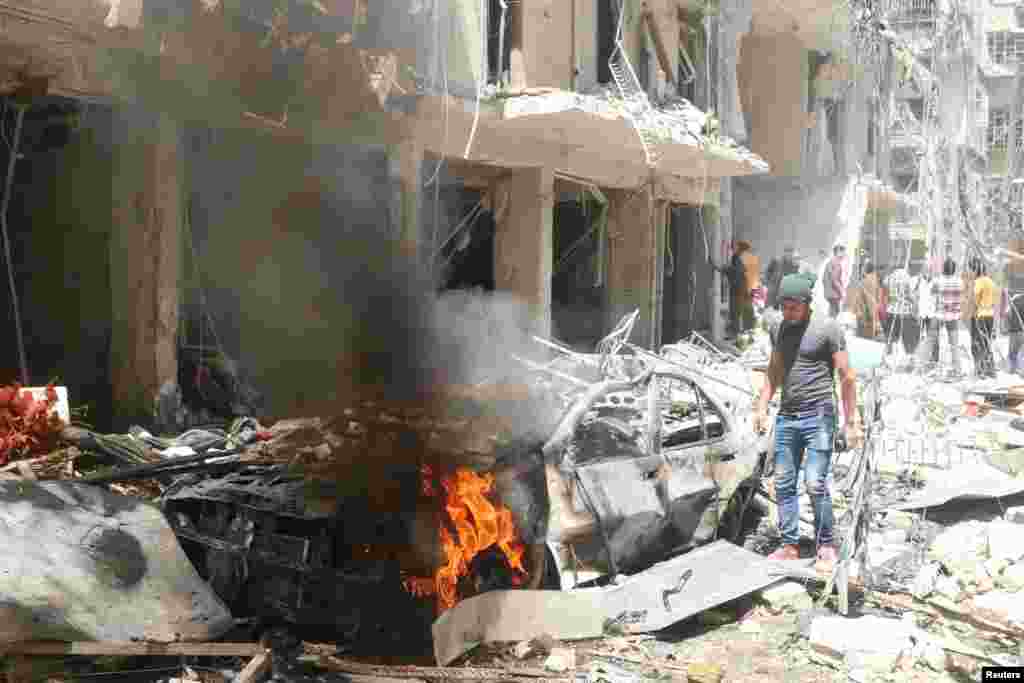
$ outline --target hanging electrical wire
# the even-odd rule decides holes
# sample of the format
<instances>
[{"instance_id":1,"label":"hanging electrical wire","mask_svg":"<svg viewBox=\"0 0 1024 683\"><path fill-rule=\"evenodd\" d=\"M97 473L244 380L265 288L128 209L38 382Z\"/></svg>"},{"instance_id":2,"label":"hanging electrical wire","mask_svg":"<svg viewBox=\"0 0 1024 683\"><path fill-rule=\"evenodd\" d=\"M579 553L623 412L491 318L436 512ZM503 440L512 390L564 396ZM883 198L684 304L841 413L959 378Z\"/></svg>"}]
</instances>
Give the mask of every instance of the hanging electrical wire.
<instances>
[{"instance_id":1,"label":"hanging electrical wire","mask_svg":"<svg viewBox=\"0 0 1024 683\"><path fill-rule=\"evenodd\" d=\"M24 118L28 105L15 104L15 126L12 139L9 144L7 170L2 201L0 205L0 229L2 229L3 244L7 270L7 276L12 308L19 361L20 378L23 386L30 386L20 309L19 299L14 276L14 265L12 260L8 221L8 214L16 164L21 155L20 148Z\"/></svg>"}]
</instances>

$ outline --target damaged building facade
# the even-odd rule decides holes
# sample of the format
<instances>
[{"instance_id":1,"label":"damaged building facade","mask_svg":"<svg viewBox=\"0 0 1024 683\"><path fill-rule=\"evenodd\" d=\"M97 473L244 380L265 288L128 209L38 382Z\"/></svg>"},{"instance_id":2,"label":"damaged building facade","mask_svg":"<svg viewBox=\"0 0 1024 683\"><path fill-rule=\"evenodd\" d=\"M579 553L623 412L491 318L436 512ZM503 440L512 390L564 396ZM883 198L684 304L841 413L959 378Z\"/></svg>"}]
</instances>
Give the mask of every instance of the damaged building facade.
<instances>
[{"instance_id":1,"label":"damaged building facade","mask_svg":"<svg viewBox=\"0 0 1024 683\"><path fill-rule=\"evenodd\" d=\"M339 374L338 350L374 305L363 272L393 269L397 278L408 274L395 260L357 245L369 232L401 244L400 257L442 290L473 287L511 294L525 306L524 323L536 332L591 346L623 314L640 309L634 339L647 347L710 326L713 310L706 292L722 235L703 207L719 205L720 179L766 172L766 162L719 134L715 121L683 97L709 100L707 20L674 2L592 2L562 3L400 3L388 9L362 2L279 8L218 3L124 2L3 9L17 27L6 39L5 88L26 103L7 110L7 133L25 115L11 210L17 297L29 356L24 373L31 382L56 377L96 406L98 419L135 420L156 410L175 425L178 391L220 413L240 408L274 414L315 411L312 397L331 396ZM248 370L247 384L263 389L266 403L217 377L237 378L239 367ZM42 254L52 255L58 234L62 258L38 263Z\"/></svg>"}]
</instances>

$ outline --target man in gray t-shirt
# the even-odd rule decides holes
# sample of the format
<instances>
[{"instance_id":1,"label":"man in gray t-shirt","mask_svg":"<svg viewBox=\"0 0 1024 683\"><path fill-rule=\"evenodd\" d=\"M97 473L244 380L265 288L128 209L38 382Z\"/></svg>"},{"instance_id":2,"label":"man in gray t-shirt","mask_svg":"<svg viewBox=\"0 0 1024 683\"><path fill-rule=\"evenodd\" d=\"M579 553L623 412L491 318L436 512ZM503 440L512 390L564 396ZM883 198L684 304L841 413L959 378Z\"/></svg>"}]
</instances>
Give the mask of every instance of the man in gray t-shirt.
<instances>
[{"instance_id":1,"label":"man in gray t-shirt","mask_svg":"<svg viewBox=\"0 0 1024 683\"><path fill-rule=\"evenodd\" d=\"M768 557L774 560L799 560L799 499L797 484L800 467L805 466L805 482L812 502L817 549L817 569L824 573L830 572L837 558L833 540L833 511L827 481L837 420L834 396L834 378L837 371L840 377L848 444L856 449L863 440L856 403L856 379L849 366L844 333L834 319L812 319L810 305L815 276L807 272L785 277L780 286L783 320L771 330L773 348L766 377L755 411L755 427L760 433L766 431L768 405L778 388L782 393L775 429L775 492L779 509L779 524L782 546Z\"/></svg>"}]
</instances>

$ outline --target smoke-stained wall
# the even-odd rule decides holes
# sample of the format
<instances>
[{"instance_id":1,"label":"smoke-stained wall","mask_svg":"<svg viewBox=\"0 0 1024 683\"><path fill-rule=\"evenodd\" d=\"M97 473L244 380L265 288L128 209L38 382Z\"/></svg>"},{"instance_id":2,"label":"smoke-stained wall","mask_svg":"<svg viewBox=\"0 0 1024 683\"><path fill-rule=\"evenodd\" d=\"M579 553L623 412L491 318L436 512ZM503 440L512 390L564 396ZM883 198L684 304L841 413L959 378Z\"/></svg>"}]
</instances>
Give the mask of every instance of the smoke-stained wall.
<instances>
[{"instance_id":1,"label":"smoke-stained wall","mask_svg":"<svg viewBox=\"0 0 1024 683\"><path fill-rule=\"evenodd\" d=\"M187 226L195 249L195 267L186 266L183 315L190 323L200 319L202 303L196 288L201 274L206 303L225 353L236 360L265 398L265 409L272 414L303 413L314 403L333 398L344 370L341 359L363 328L371 328L367 304L387 288L388 271L396 265L384 256L388 225L388 191L386 151L383 147L308 146L244 132L191 128L187 136L188 181ZM402 315L400 310L371 312L378 316Z\"/></svg>"},{"instance_id":2,"label":"smoke-stained wall","mask_svg":"<svg viewBox=\"0 0 1024 683\"><path fill-rule=\"evenodd\" d=\"M85 416L88 422L104 427L111 411L108 351L111 326L111 295L109 277L109 238L111 219L111 110L91 105L78 116L66 116L52 112L72 109L60 103L52 110L43 101L27 115L20 152L25 156L17 164L8 216L15 281L19 296L30 379L35 385L54 380L68 386L73 405L89 404L91 412ZM0 319L6 332L0 342L0 382L9 382L17 378L18 360L8 287L4 284L0 292ZM0 161L6 169L8 147L0 144ZM8 137L14 129L7 120Z\"/></svg>"}]
</instances>

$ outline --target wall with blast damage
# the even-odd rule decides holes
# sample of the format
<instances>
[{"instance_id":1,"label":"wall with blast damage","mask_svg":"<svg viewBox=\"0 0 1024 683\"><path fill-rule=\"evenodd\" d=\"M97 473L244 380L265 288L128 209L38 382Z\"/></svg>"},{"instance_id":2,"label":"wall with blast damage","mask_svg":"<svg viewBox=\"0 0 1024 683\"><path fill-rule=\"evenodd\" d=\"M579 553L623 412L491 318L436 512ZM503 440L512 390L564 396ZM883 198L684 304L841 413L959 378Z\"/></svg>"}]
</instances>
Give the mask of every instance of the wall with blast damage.
<instances>
[{"instance_id":1,"label":"wall with blast damage","mask_svg":"<svg viewBox=\"0 0 1024 683\"><path fill-rule=\"evenodd\" d=\"M220 342L265 395L267 411L276 414L316 413L341 390L355 372L350 366L353 353L369 354L382 374L366 381L388 383L400 375L409 349L396 349L395 329L415 324L415 306L405 301L407 271L387 253L389 188L385 148L377 147L306 146L245 133L192 128L186 137L189 175L187 211L209 313L213 317ZM186 260L183 315L195 324L204 306L198 295L198 275Z\"/></svg>"}]
</instances>

